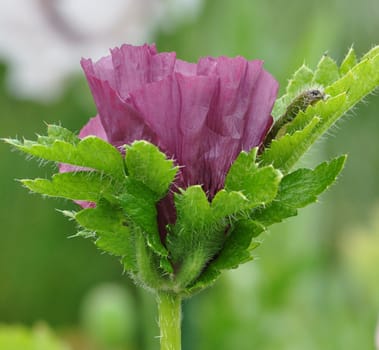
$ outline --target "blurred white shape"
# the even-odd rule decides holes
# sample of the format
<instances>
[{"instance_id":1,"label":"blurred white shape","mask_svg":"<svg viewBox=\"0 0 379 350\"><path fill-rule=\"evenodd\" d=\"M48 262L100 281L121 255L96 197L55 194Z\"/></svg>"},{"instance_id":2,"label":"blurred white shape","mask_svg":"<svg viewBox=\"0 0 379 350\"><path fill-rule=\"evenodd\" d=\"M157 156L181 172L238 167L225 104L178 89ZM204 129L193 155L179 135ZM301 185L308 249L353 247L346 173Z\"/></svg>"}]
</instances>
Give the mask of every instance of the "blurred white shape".
<instances>
[{"instance_id":1,"label":"blurred white shape","mask_svg":"<svg viewBox=\"0 0 379 350\"><path fill-rule=\"evenodd\" d=\"M47 100L57 97L63 90L65 80L72 74L80 70L80 57L87 57L98 58L107 54L109 48L125 43L140 44L151 40L154 31L161 27L170 29L180 21L188 17L192 17L198 13L202 0L97 0L95 6L93 0L16 0L12 1L0 0L0 60L4 60L9 66L8 82L13 93L18 96L42 100Z\"/></svg>"},{"instance_id":2,"label":"blurred white shape","mask_svg":"<svg viewBox=\"0 0 379 350\"><path fill-rule=\"evenodd\" d=\"M378 322L376 330L375 341L376 349L379 350L379 319Z\"/></svg>"}]
</instances>

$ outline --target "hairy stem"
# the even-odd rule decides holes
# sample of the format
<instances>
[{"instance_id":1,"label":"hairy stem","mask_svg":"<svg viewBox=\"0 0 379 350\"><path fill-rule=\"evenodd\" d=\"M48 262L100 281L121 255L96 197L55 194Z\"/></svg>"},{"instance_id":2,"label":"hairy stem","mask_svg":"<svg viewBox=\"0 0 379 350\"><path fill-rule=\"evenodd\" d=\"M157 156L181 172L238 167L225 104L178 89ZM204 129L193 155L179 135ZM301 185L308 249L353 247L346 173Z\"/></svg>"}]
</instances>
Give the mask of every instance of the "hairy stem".
<instances>
[{"instance_id":1,"label":"hairy stem","mask_svg":"<svg viewBox=\"0 0 379 350\"><path fill-rule=\"evenodd\" d=\"M181 297L175 294L164 292L158 292L157 297L158 308L159 316L160 338L160 350L181 350Z\"/></svg>"}]
</instances>

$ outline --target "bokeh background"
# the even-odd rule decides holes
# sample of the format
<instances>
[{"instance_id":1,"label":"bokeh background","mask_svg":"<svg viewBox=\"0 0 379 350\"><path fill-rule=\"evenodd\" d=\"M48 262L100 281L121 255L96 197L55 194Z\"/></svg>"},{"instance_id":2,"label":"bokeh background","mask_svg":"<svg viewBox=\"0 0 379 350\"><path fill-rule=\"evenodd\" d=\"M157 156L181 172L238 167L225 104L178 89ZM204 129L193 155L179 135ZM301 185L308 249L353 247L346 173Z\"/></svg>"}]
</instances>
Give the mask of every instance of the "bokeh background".
<instances>
[{"instance_id":1,"label":"bokeh background","mask_svg":"<svg viewBox=\"0 0 379 350\"><path fill-rule=\"evenodd\" d=\"M238 0L102 0L95 3L88 0L0 0L0 137L33 136L44 132L46 123L59 123L72 130L78 130L96 111L79 65L80 58L105 56L109 47L125 43L156 42L160 51L177 51L179 58L194 61L200 56L223 55L264 59L266 68L277 78L283 88L292 72L304 62L313 67L325 51L340 62L352 43L359 56L379 42L379 5L377 0L346 1L342 0L294 1ZM379 308L379 96L374 95L353 110L330 132L331 136L315 146L304 161L308 166L345 152L349 155L345 170L336 185L315 204L262 237L263 245L256 251L257 259L224 276L215 286L185 303L183 326L183 349L212 350L290 349L295 350L375 349L375 332ZM146 350L159 348L157 318L153 296L134 287L123 273L121 266L115 258L99 253L91 242L78 238L69 238L75 231L75 226L54 209L74 209L73 203L57 200L44 200L36 195L31 195L16 182L15 178L46 176L54 171L11 151L6 145L0 143L0 349L28 349L32 341L41 342L38 349L109 350Z\"/></svg>"}]
</instances>

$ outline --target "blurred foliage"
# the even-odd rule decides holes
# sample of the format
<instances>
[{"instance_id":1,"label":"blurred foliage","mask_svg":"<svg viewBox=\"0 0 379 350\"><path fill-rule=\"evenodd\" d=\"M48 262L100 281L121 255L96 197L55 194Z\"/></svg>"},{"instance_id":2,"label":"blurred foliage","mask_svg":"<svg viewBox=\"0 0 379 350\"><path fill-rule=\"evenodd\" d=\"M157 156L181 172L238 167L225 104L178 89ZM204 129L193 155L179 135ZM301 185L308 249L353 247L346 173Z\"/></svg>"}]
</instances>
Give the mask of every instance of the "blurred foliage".
<instances>
[{"instance_id":1,"label":"blurred foliage","mask_svg":"<svg viewBox=\"0 0 379 350\"><path fill-rule=\"evenodd\" d=\"M350 238L353 227L367 227L367 222L376 220L378 212L370 219L373 205L378 202L379 192L378 122L379 96L370 96L367 105L361 105L333 130L333 136L313 149L305 161L312 164L342 153L349 153L346 167L337 185L323 197L321 203L301 211L299 216L272 230L258 252L259 258L220 280L215 287L187 301L184 307L184 349L213 350L244 349L326 349L374 349L374 329L379 310L378 295L377 250L372 248L378 241L362 244ZM138 311L135 315L136 349L154 349L158 346L154 304L151 296L137 292L122 272L116 259L99 253L89 241L66 238L76 231L72 224L53 209L69 206L58 200L43 201L37 196L30 196L13 178L44 176L47 171L32 161L26 163L22 156L11 153L8 147L1 144L0 213L0 322L21 322L30 324L41 318L56 327L77 326L80 306L86 293L97 284L104 282L121 282L129 291ZM313 68L321 54L327 51L340 62L352 43L359 55L365 52L374 44L379 42L379 7L376 0L364 0L347 4L344 0L294 1L290 3L277 0L207 0L198 19L180 27L174 32L160 32L156 38L159 50L177 51L179 58L195 61L201 55L242 55L265 60L265 67L285 86L290 74L304 61ZM3 66L0 71L0 133L2 137L24 136L29 139L46 128L43 122L60 122L70 130L77 130L96 112L83 76L68 83L65 96L48 105L14 99L5 89L3 80L7 69ZM359 257L373 254L372 261L366 263ZM357 239L364 234L355 229L353 236Z\"/></svg>"},{"instance_id":2,"label":"blurred foliage","mask_svg":"<svg viewBox=\"0 0 379 350\"><path fill-rule=\"evenodd\" d=\"M379 242L379 205L378 203L371 209L371 218L367 222L356 225L347 230L345 239L338 242L340 250L340 254L343 262L343 267L350 276L359 291L366 299L370 305L374 305L377 309L379 314L379 283L378 272L375 267L379 266L379 256L378 252Z\"/></svg>"},{"instance_id":3,"label":"blurred foliage","mask_svg":"<svg viewBox=\"0 0 379 350\"><path fill-rule=\"evenodd\" d=\"M0 348L6 350L70 350L70 347L57 338L47 326L43 324L39 324L31 329L21 326L10 326L0 325Z\"/></svg>"},{"instance_id":4,"label":"blurred foliage","mask_svg":"<svg viewBox=\"0 0 379 350\"><path fill-rule=\"evenodd\" d=\"M81 324L88 337L105 349L121 349L123 344L127 344L131 347L135 341L136 323L135 325L136 313L136 309L133 298L127 290L118 285L108 283L97 286L85 297L81 306L80 314Z\"/></svg>"}]
</instances>

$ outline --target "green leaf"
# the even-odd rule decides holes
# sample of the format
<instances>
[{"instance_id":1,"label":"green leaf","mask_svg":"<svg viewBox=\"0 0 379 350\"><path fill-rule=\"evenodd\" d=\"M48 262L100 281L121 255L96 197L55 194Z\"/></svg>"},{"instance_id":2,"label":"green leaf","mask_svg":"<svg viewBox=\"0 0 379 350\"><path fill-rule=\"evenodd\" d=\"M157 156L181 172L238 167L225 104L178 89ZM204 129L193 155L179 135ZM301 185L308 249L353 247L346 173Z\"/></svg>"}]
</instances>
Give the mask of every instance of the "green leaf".
<instances>
[{"instance_id":1,"label":"green leaf","mask_svg":"<svg viewBox=\"0 0 379 350\"><path fill-rule=\"evenodd\" d=\"M137 257L137 261L144 261L144 264L158 264L157 259L159 255L159 261L160 273L172 273L173 269L171 264L168 259L168 252L161 240L158 225L158 215L156 207L157 200L155 192L151 191L145 184L127 176L125 183L125 190L118 198L129 222L132 223L133 230L139 233L135 235L143 235L143 239L139 239L139 244L145 241L148 247L143 249L140 246L140 258ZM156 257L151 254L154 253Z\"/></svg>"},{"instance_id":2,"label":"green leaf","mask_svg":"<svg viewBox=\"0 0 379 350\"><path fill-rule=\"evenodd\" d=\"M176 284L179 291L191 284L199 275L208 261L214 256L221 247L225 238L224 234L228 224L228 222L219 217L222 208L218 207L216 201L216 212L214 212L201 186L191 186L179 193L175 194L175 203L177 214L177 219L175 225L170 226L167 238L167 245L170 252L172 260L177 272L176 277Z\"/></svg>"},{"instance_id":3,"label":"green leaf","mask_svg":"<svg viewBox=\"0 0 379 350\"><path fill-rule=\"evenodd\" d=\"M256 210L252 215L252 219L259 222L266 227L274 223L279 222L288 217L297 215L297 208L301 208L317 200L317 196L326 190L330 185L334 183L338 175L343 168L347 156L341 156L330 161L322 163L313 170L309 169L299 169L283 177L277 196L274 201L267 206Z\"/></svg>"},{"instance_id":4,"label":"green leaf","mask_svg":"<svg viewBox=\"0 0 379 350\"><path fill-rule=\"evenodd\" d=\"M157 256L150 247L149 243L146 239L146 235L141 231L139 227L135 227L133 230L135 237L135 243L136 263L138 267L138 271L132 275L137 283L142 285L151 290L167 289L171 289L170 281L166 280L167 272L161 270L162 264L161 265L162 257Z\"/></svg>"},{"instance_id":5,"label":"green leaf","mask_svg":"<svg viewBox=\"0 0 379 350\"><path fill-rule=\"evenodd\" d=\"M157 147L146 141L135 141L131 146L127 146L126 151L125 161L128 173L130 177L144 184L152 191L158 195L157 199L162 198L167 192L177 173L177 168L173 164L173 160L168 160L164 153L160 152Z\"/></svg>"},{"instance_id":6,"label":"green leaf","mask_svg":"<svg viewBox=\"0 0 379 350\"><path fill-rule=\"evenodd\" d=\"M58 140L65 141L74 145L79 144L80 140L74 133L67 129L61 126L52 124L49 124L47 130L48 134L48 138L51 140Z\"/></svg>"},{"instance_id":7,"label":"green leaf","mask_svg":"<svg viewBox=\"0 0 379 350\"><path fill-rule=\"evenodd\" d=\"M366 59L374 58L374 57L379 55L379 46L375 46L364 55L361 60L362 61Z\"/></svg>"},{"instance_id":8,"label":"green leaf","mask_svg":"<svg viewBox=\"0 0 379 350\"><path fill-rule=\"evenodd\" d=\"M38 178L33 180L30 179L20 180L22 184L32 191L45 195L55 197L60 197L75 200L81 200L95 202L99 201L103 197L112 199L114 188L112 179L96 172L82 171L80 172L73 172L54 174L51 180Z\"/></svg>"},{"instance_id":9,"label":"green leaf","mask_svg":"<svg viewBox=\"0 0 379 350\"><path fill-rule=\"evenodd\" d=\"M259 167L255 162L257 150L256 148L250 151L249 153L242 151L232 165L227 175L225 182L225 189L228 191L240 191L246 196L249 201L249 208L250 208L270 202L276 195L280 181L282 176L280 172L272 167L273 166Z\"/></svg>"},{"instance_id":10,"label":"green leaf","mask_svg":"<svg viewBox=\"0 0 379 350\"><path fill-rule=\"evenodd\" d=\"M274 139L271 144L270 148L266 149L264 153L260 157L262 165L271 165L276 168L279 169L285 173L287 173L305 151L307 149L309 140L313 134L317 126L320 122L320 118L314 117L308 125L301 130L298 131L293 134L288 134L282 137L278 140Z\"/></svg>"},{"instance_id":11,"label":"green leaf","mask_svg":"<svg viewBox=\"0 0 379 350\"><path fill-rule=\"evenodd\" d=\"M203 290L212 286L216 281L221 274L221 271L214 269L210 268L206 268L196 280L193 284L189 286L184 290L184 294L188 296L192 296L197 293Z\"/></svg>"},{"instance_id":12,"label":"green leaf","mask_svg":"<svg viewBox=\"0 0 379 350\"><path fill-rule=\"evenodd\" d=\"M276 118L278 118L285 113L287 107L296 95L300 93L304 90L309 87L312 82L314 73L310 68L303 64L294 74L292 78L290 79L286 89L286 93L276 101L273 110L272 115Z\"/></svg>"},{"instance_id":13,"label":"green leaf","mask_svg":"<svg viewBox=\"0 0 379 350\"><path fill-rule=\"evenodd\" d=\"M318 84L323 86L327 86L331 84L335 81L340 77L339 73L339 69L335 61L327 55L324 55L320 61L319 62L313 78L313 84Z\"/></svg>"},{"instance_id":14,"label":"green leaf","mask_svg":"<svg viewBox=\"0 0 379 350\"><path fill-rule=\"evenodd\" d=\"M224 245L229 246L225 241L227 238L226 234L231 223L246 215L253 208L268 203L274 199L277 193L282 174L270 166L259 168L255 161L257 148L248 153L242 152L231 167L226 179L225 189L218 192L210 205L206 195L200 186L192 186L174 196L177 215L176 223L169 228L167 245L174 264L177 268L176 282L179 288L189 287L196 280L206 265L220 250ZM243 249L241 255L246 254Z\"/></svg>"},{"instance_id":15,"label":"green leaf","mask_svg":"<svg viewBox=\"0 0 379 350\"><path fill-rule=\"evenodd\" d=\"M332 96L336 96L342 93L346 93L348 97L345 106L345 111L346 111L358 102L365 96L373 91L379 84L379 54L372 57L369 55L350 70L340 79L334 83L324 91Z\"/></svg>"},{"instance_id":16,"label":"green leaf","mask_svg":"<svg viewBox=\"0 0 379 350\"><path fill-rule=\"evenodd\" d=\"M307 86L312 82L314 74L312 70L304 64L294 73L294 74L292 78L290 79L285 93L294 95L298 94L301 91L303 90L304 86Z\"/></svg>"},{"instance_id":17,"label":"green leaf","mask_svg":"<svg viewBox=\"0 0 379 350\"><path fill-rule=\"evenodd\" d=\"M265 228L273 224L278 223L289 217L297 216L298 212L296 207L289 206L279 201L273 201L268 207L264 208L260 208L255 211L252 216L256 220L260 222Z\"/></svg>"},{"instance_id":18,"label":"green leaf","mask_svg":"<svg viewBox=\"0 0 379 350\"><path fill-rule=\"evenodd\" d=\"M106 201L100 201L95 208L84 209L75 214L75 219L83 228L96 232L96 245L101 249L113 255L121 256L126 269L134 271L136 270L134 239L125 216L121 208L113 205Z\"/></svg>"},{"instance_id":19,"label":"green leaf","mask_svg":"<svg viewBox=\"0 0 379 350\"><path fill-rule=\"evenodd\" d=\"M134 225L138 226L145 236L148 245L157 255L167 256L168 252L161 242L158 227L157 221L156 198L156 194L154 193L142 183L128 177L125 182L125 190L118 198L123 208L128 219L132 221Z\"/></svg>"},{"instance_id":20,"label":"green leaf","mask_svg":"<svg viewBox=\"0 0 379 350\"><path fill-rule=\"evenodd\" d=\"M351 47L341 64L340 68L340 72L341 76L344 75L350 70L357 64L357 58L354 50L353 47Z\"/></svg>"},{"instance_id":21,"label":"green leaf","mask_svg":"<svg viewBox=\"0 0 379 350\"><path fill-rule=\"evenodd\" d=\"M174 262L174 266L177 266L176 270L175 279L175 291L180 292L186 291L199 277L206 266L211 257L207 255L207 252L201 244L196 250L191 251L191 254L187 254L187 255L179 264Z\"/></svg>"},{"instance_id":22,"label":"green leaf","mask_svg":"<svg viewBox=\"0 0 379 350\"><path fill-rule=\"evenodd\" d=\"M261 156L262 165L270 164L286 173L288 173L301 157L317 140L324 133L339 119L345 107L346 97L345 93L331 98L326 101L321 101L314 106L310 106L305 112L300 112L294 121L287 126L287 135L279 139L272 142L271 147L264 152Z\"/></svg>"},{"instance_id":23,"label":"green leaf","mask_svg":"<svg viewBox=\"0 0 379 350\"><path fill-rule=\"evenodd\" d=\"M42 136L38 137L37 142L26 140L22 141L11 139L4 139L4 141L24 152L33 156L47 160L61 163L65 163L77 166L89 168L101 171L116 178L121 179L125 176L123 159L121 153L113 146L107 142L94 136L89 136L81 140L76 137L68 130L57 126L49 126L49 131L50 135L46 137Z\"/></svg>"},{"instance_id":24,"label":"green leaf","mask_svg":"<svg viewBox=\"0 0 379 350\"><path fill-rule=\"evenodd\" d=\"M308 169L299 169L284 177L280 186L280 190L276 199L285 203L290 206L300 208L316 201L317 199L317 195L321 193L333 183L343 168L347 156L341 156L329 162L320 163L314 170Z\"/></svg>"},{"instance_id":25,"label":"green leaf","mask_svg":"<svg viewBox=\"0 0 379 350\"><path fill-rule=\"evenodd\" d=\"M212 211L212 215L217 219L222 219L222 218L234 215L249 208L249 200L240 192L233 191L229 192L225 190L220 190L215 196L212 201L211 205Z\"/></svg>"},{"instance_id":26,"label":"green leaf","mask_svg":"<svg viewBox=\"0 0 379 350\"><path fill-rule=\"evenodd\" d=\"M177 215L177 219L175 225L169 228L168 240L167 243L172 256L173 260L177 261L182 259L191 252L201 247L206 237L214 224L214 220L209 202L200 185L194 185L196 186L191 186L181 192L175 194L175 204Z\"/></svg>"},{"instance_id":27,"label":"green leaf","mask_svg":"<svg viewBox=\"0 0 379 350\"><path fill-rule=\"evenodd\" d=\"M241 220L235 223L220 253L214 262L210 265L211 267L219 270L236 268L240 264L252 260L251 251L250 247L253 238L263 232L264 228L258 223L251 220Z\"/></svg>"},{"instance_id":28,"label":"green leaf","mask_svg":"<svg viewBox=\"0 0 379 350\"><path fill-rule=\"evenodd\" d=\"M287 127L287 135L271 143L271 147L265 149L261 156L262 165L272 164L277 168L287 173L305 152L321 137L325 134L336 121L358 102L379 86L379 48L377 47L371 50L358 64L353 67L343 76L325 89L325 93L330 96L328 100L319 102L313 106L308 107L305 112L300 112L295 118Z\"/></svg>"},{"instance_id":29,"label":"green leaf","mask_svg":"<svg viewBox=\"0 0 379 350\"><path fill-rule=\"evenodd\" d=\"M244 188L245 182L245 176L250 173L253 172L253 173L257 171L258 166L256 163L256 157L258 149L254 148L249 152L242 151L238 156L231 166L228 172L227 176L225 180L225 188L229 190L240 190Z\"/></svg>"},{"instance_id":30,"label":"green leaf","mask_svg":"<svg viewBox=\"0 0 379 350\"><path fill-rule=\"evenodd\" d=\"M242 220L235 223L218 256L205 268L194 282L194 283L186 288L186 294L191 295L212 285L220 275L222 270L235 268L240 264L244 263L253 259L251 252L254 249L259 245L256 241L252 245L252 239L264 230L264 229L261 225L250 220Z\"/></svg>"},{"instance_id":31,"label":"green leaf","mask_svg":"<svg viewBox=\"0 0 379 350\"><path fill-rule=\"evenodd\" d=\"M287 126L287 133L292 134L296 131L301 130L310 123L316 116L320 121L320 125L323 121L325 123L325 127L330 127L336 120L339 116L339 112L343 109L346 101L346 94L343 93L334 97L330 97L325 101L321 101L314 105L309 107L305 112L300 112L294 121ZM325 121L326 118L329 118L329 121ZM306 145L307 148L310 145Z\"/></svg>"}]
</instances>

